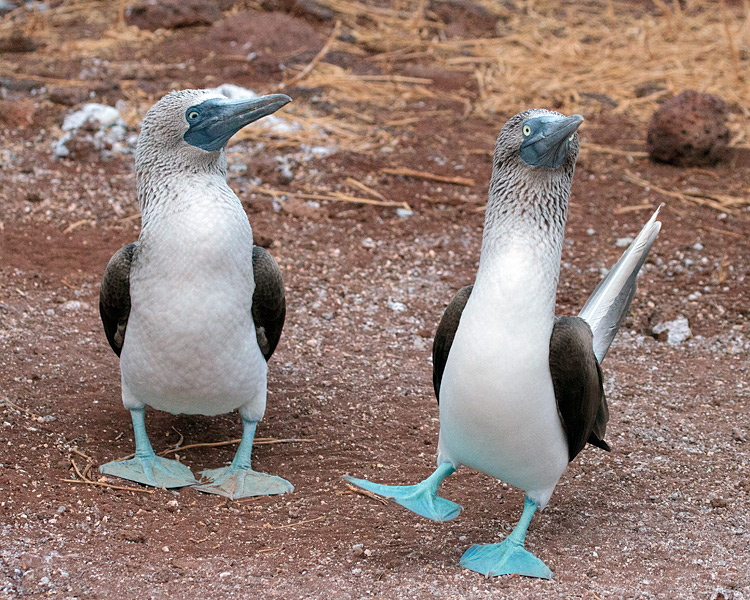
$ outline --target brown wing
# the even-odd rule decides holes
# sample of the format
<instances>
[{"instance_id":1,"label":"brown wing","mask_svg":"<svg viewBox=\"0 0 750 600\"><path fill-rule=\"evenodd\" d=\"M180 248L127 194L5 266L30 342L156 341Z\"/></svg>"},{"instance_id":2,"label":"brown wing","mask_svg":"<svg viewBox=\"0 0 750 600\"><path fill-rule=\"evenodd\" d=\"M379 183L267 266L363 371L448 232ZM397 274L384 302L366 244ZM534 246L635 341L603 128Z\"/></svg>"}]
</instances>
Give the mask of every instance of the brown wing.
<instances>
[{"instance_id":1,"label":"brown wing","mask_svg":"<svg viewBox=\"0 0 750 600\"><path fill-rule=\"evenodd\" d=\"M124 340L131 305L130 298L130 284L129 280L131 267L134 255L140 243L136 242L127 245L118 250L109 261L104 274L100 290L99 309L107 340L115 353L120 356Z\"/></svg>"},{"instance_id":2,"label":"brown wing","mask_svg":"<svg viewBox=\"0 0 750 600\"><path fill-rule=\"evenodd\" d=\"M439 404L439 396L442 377L449 354L462 313L473 289L473 285L465 287L458 291L444 312L436 332L433 345L433 384L436 397Z\"/></svg>"},{"instance_id":3,"label":"brown wing","mask_svg":"<svg viewBox=\"0 0 750 600\"><path fill-rule=\"evenodd\" d=\"M594 354L592 331L583 319L576 317L561 317L556 320L551 337L549 363L558 410L567 437L570 462L582 450L587 442L605 450L610 449L607 443L603 440L609 415L602 384L602 372Z\"/></svg>"},{"instance_id":4,"label":"brown wing","mask_svg":"<svg viewBox=\"0 0 750 600\"><path fill-rule=\"evenodd\" d=\"M252 314L255 326L257 339L264 357L268 361L272 355L279 341L284 323L286 310L284 289L281 271L275 260L268 251L258 246L254 246L252 255L255 286L252 304Z\"/></svg>"}]
</instances>

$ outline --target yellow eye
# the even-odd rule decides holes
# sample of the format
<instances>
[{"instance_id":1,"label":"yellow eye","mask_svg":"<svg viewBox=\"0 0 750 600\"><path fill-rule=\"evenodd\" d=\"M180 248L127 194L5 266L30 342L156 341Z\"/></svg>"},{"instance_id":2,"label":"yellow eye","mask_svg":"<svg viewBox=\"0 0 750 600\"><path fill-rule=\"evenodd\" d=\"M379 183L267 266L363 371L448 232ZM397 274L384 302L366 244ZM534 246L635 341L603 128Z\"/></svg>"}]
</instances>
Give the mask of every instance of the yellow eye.
<instances>
[{"instance_id":1,"label":"yellow eye","mask_svg":"<svg viewBox=\"0 0 750 600\"><path fill-rule=\"evenodd\" d=\"M188 118L191 120L194 120L198 118L199 117L199 113L196 111L192 111L188 114Z\"/></svg>"},{"instance_id":2,"label":"yellow eye","mask_svg":"<svg viewBox=\"0 0 750 600\"><path fill-rule=\"evenodd\" d=\"M531 132L531 130L529 126L528 125L524 125L523 128L523 132L524 136L529 136Z\"/></svg>"}]
</instances>

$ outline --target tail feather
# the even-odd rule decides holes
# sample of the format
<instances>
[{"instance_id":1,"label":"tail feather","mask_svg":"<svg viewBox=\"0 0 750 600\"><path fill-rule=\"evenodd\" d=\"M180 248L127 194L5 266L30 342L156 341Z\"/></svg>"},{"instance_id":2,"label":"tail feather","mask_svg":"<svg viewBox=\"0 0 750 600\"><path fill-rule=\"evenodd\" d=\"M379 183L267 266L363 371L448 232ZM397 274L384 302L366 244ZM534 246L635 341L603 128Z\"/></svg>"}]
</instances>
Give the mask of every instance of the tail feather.
<instances>
[{"instance_id":1,"label":"tail feather","mask_svg":"<svg viewBox=\"0 0 750 600\"><path fill-rule=\"evenodd\" d=\"M579 313L579 317L585 320L592 329L594 350L597 360L601 363L609 348L627 312L635 293L637 276L652 246L661 227L661 223L656 220L662 205L660 205L638 235L605 277L597 286Z\"/></svg>"}]
</instances>

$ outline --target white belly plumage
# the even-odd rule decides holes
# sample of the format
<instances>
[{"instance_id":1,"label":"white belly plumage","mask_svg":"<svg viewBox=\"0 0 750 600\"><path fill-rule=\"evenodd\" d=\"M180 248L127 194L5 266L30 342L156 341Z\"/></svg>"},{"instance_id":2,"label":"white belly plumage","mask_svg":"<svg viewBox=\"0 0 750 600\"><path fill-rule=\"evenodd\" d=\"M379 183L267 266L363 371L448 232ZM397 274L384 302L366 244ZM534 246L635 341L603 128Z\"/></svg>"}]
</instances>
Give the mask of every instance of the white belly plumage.
<instances>
[{"instance_id":1,"label":"white belly plumage","mask_svg":"<svg viewBox=\"0 0 750 600\"><path fill-rule=\"evenodd\" d=\"M145 404L166 412L211 415L225 413L244 406L243 413L257 420L261 419L265 408L267 366L257 342L251 311L254 284L252 266L252 232L245 215L223 215L213 207L209 215L198 209L172 217L168 227L159 227L150 246L144 246L131 275L130 286L132 306L121 356L123 399L126 409Z\"/></svg>"},{"instance_id":2,"label":"white belly plumage","mask_svg":"<svg viewBox=\"0 0 750 600\"><path fill-rule=\"evenodd\" d=\"M520 488L543 507L547 502L567 464L567 443L558 413L549 368L548 355L553 316L545 306L535 307L531 294L499 293L497 287L476 285L464 310L443 374L440 392L440 427L439 460L470 466Z\"/></svg>"}]
</instances>

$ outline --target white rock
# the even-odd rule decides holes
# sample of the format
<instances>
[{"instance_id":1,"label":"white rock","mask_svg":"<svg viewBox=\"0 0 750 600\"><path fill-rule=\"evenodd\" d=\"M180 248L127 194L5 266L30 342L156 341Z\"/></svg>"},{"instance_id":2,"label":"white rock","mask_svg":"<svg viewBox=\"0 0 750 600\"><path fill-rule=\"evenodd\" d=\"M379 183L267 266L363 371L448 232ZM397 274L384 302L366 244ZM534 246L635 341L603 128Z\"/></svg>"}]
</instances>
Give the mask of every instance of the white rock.
<instances>
[{"instance_id":1,"label":"white rock","mask_svg":"<svg viewBox=\"0 0 750 600\"><path fill-rule=\"evenodd\" d=\"M389 300L387 303L388 307L395 312L403 312L406 310L406 306L403 303Z\"/></svg>"},{"instance_id":2,"label":"white rock","mask_svg":"<svg viewBox=\"0 0 750 600\"><path fill-rule=\"evenodd\" d=\"M97 129L92 132L87 131L79 133L90 140L96 148L106 152L131 152L135 145L136 137L127 135L127 129L126 124L120 113L116 108L106 105L95 103L90 103L83 106L78 110L66 116L62 125L63 135L54 146L55 156L59 158L68 156L70 152L66 146L67 142L71 140L87 122L92 122L97 125Z\"/></svg>"},{"instance_id":3,"label":"white rock","mask_svg":"<svg viewBox=\"0 0 750 600\"><path fill-rule=\"evenodd\" d=\"M673 321L663 322L658 324L653 327L652 332L655 334L659 334L667 330L667 343L671 345L675 346L680 344L692 336L688 320L686 317L679 317Z\"/></svg>"},{"instance_id":4,"label":"white rock","mask_svg":"<svg viewBox=\"0 0 750 600\"><path fill-rule=\"evenodd\" d=\"M618 247L626 247L630 245L633 241L634 238L629 236L625 236L627 237L618 238L615 244Z\"/></svg>"},{"instance_id":5,"label":"white rock","mask_svg":"<svg viewBox=\"0 0 750 600\"><path fill-rule=\"evenodd\" d=\"M85 302L80 301L76 300L72 300L65 303L60 307L63 312L74 312L82 310L86 310L90 308L90 305Z\"/></svg>"}]
</instances>

